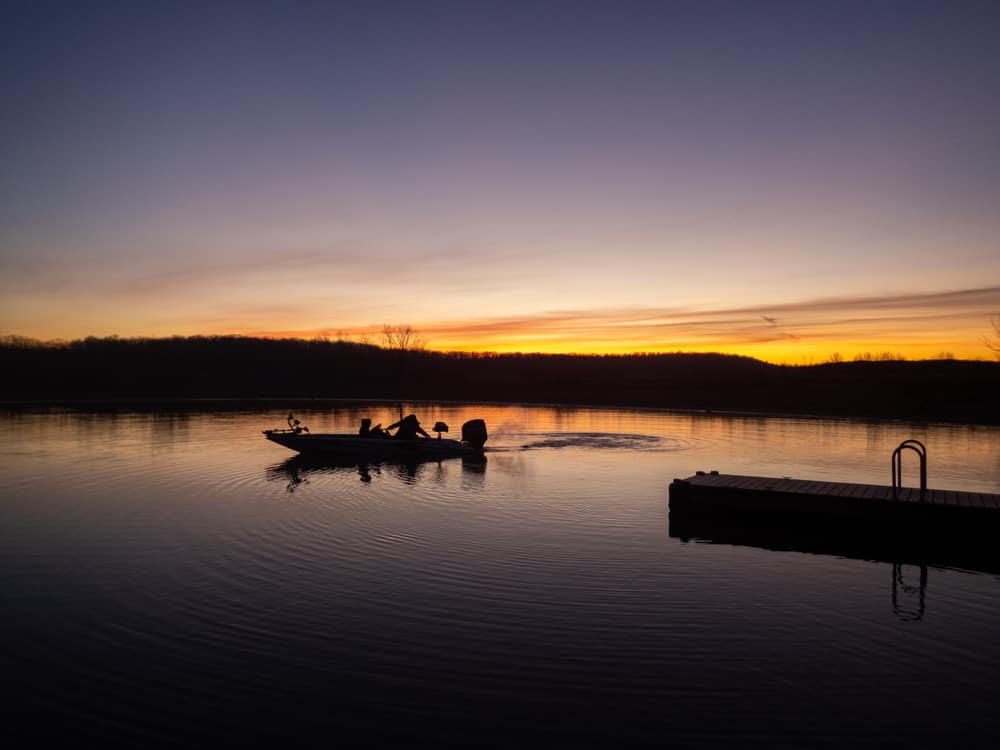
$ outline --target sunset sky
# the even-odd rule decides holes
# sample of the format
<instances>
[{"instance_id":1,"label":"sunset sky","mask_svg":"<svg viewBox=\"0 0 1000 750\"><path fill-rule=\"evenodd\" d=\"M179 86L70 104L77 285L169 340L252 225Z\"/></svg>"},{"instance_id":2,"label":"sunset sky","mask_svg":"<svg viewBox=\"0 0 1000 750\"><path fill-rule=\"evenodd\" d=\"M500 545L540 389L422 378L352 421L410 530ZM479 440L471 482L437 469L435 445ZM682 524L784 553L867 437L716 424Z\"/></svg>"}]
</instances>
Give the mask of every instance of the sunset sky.
<instances>
[{"instance_id":1,"label":"sunset sky","mask_svg":"<svg viewBox=\"0 0 1000 750\"><path fill-rule=\"evenodd\" d=\"M1000 307L1000 2L932 2L391 2L26 3L4 11L0 34L0 333L42 338L224 334L372 336L386 323L413 325L433 349L516 351L727 351L792 363L887 350L913 357L992 357L983 342Z\"/></svg>"}]
</instances>

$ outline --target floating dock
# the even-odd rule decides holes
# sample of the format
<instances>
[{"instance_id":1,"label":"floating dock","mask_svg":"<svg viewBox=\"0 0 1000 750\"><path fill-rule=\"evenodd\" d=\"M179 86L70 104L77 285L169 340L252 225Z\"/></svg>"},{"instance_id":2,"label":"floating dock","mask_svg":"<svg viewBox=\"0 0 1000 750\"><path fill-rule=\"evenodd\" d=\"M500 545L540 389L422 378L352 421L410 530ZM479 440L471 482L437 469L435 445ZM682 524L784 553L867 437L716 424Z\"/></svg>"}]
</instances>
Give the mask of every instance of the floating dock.
<instances>
[{"instance_id":1,"label":"floating dock","mask_svg":"<svg viewBox=\"0 0 1000 750\"><path fill-rule=\"evenodd\" d=\"M696 541L880 561L970 569L1000 575L1000 494L896 487L864 484L852 484L699 472L685 479L675 479L670 487L669 536L685 541Z\"/></svg>"},{"instance_id":2,"label":"floating dock","mask_svg":"<svg viewBox=\"0 0 1000 750\"><path fill-rule=\"evenodd\" d=\"M841 520L907 522L969 526L973 527L983 524L1000 527L1000 495L988 493L801 480L787 477L775 478L721 474L717 472L699 472L694 476L674 480L670 486L670 514L698 515L713 514L757 516L765 515L772 519L808 516Z\"/></svg>"}]
</instances>

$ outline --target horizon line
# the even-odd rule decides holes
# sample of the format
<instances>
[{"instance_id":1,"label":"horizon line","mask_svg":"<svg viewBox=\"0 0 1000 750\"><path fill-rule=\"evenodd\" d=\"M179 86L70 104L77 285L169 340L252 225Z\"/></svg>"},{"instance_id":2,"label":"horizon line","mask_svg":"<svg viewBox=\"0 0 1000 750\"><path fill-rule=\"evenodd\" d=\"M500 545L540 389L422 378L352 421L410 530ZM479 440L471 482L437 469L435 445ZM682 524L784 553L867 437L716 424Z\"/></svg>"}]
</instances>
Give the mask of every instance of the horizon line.
<instances>
[{"instance_id":1,"label":"horizon line","mask_svg":"<svg viewBox=\"0 0 1000 750\"><path fill-rule=\"evenodd\" d=\"M423 345L410 346L403 349L370 341L353 340L349 337L334 337L321 334L310 336L288 333L230 332L216 333L123 336L118 334L92 335L66 339L62 338L43 339L17 334L0 334L0 346L20 346L26 348L57 348L93 340L101 342L121 342L164 341L179 339L238 339L271 342L279 341L369 347L383 351L479 357L528 356L593 358L608 357L641 357L685 355L719 356L753 360L766 364L785 366L805 366L862 362L933 362L946 361L995 363L987 356L963 357L950 352L942 352L934 356L916 357L888 349L859 351L847 357L835 351L823 359L809 357L799 362L779 361L743 352L718 349L639 349L624 351L586 351L576 350L554 351L532 350L478 350L455 348L439 348Z\"/></svg>"}]
</instances>

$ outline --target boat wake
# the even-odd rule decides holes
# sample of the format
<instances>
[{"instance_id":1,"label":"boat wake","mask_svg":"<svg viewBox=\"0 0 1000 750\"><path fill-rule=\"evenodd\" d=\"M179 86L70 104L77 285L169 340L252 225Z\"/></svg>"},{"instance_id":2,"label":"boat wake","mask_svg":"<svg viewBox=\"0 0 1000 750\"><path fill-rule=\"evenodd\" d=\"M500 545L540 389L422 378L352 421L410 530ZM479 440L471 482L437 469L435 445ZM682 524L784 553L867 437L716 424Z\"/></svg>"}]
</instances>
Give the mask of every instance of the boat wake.
<instances>
[{"instance_id":1,"label":"boat wake","mask_svg":"<svg viewBox=\"0 0 1000 750\"><path fill-rule=\"evenodd\" d=\"M604 450L647 450L667 451L682 450L689 446L682 440L647 435L620 433L548 433L533 437L537 438L521 446L521 450L576 448L582 448Z\"/></svg>"}]
</instances>

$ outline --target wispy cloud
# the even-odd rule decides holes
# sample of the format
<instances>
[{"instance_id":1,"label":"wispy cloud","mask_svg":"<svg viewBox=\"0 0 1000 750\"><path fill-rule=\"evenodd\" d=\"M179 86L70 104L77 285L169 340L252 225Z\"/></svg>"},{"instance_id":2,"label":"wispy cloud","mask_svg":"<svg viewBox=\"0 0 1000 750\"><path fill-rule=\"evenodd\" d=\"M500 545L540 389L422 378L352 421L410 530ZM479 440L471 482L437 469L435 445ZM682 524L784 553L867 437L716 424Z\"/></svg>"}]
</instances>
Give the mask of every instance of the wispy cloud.
<instances>
[{"instance_id":1,"label":"wispy cloud","mask_svg":"<svg viewBox=\"0 0 1000 750\"><path fill-rule=\"evenodd\" d=\"M725 350L782 348L806 344L828 347L839 344L858 347L898 345L954 348L957 339L976 346L988 316L1000 306L1000 286L886 296L878 295L812 299L780 304L709 309L659 308L623 308L596 310L558 310L535 315L440 321L412 321L434 348L463 350L527 351L584 351L708 349Z\"/></svg>"}]
</instances>

